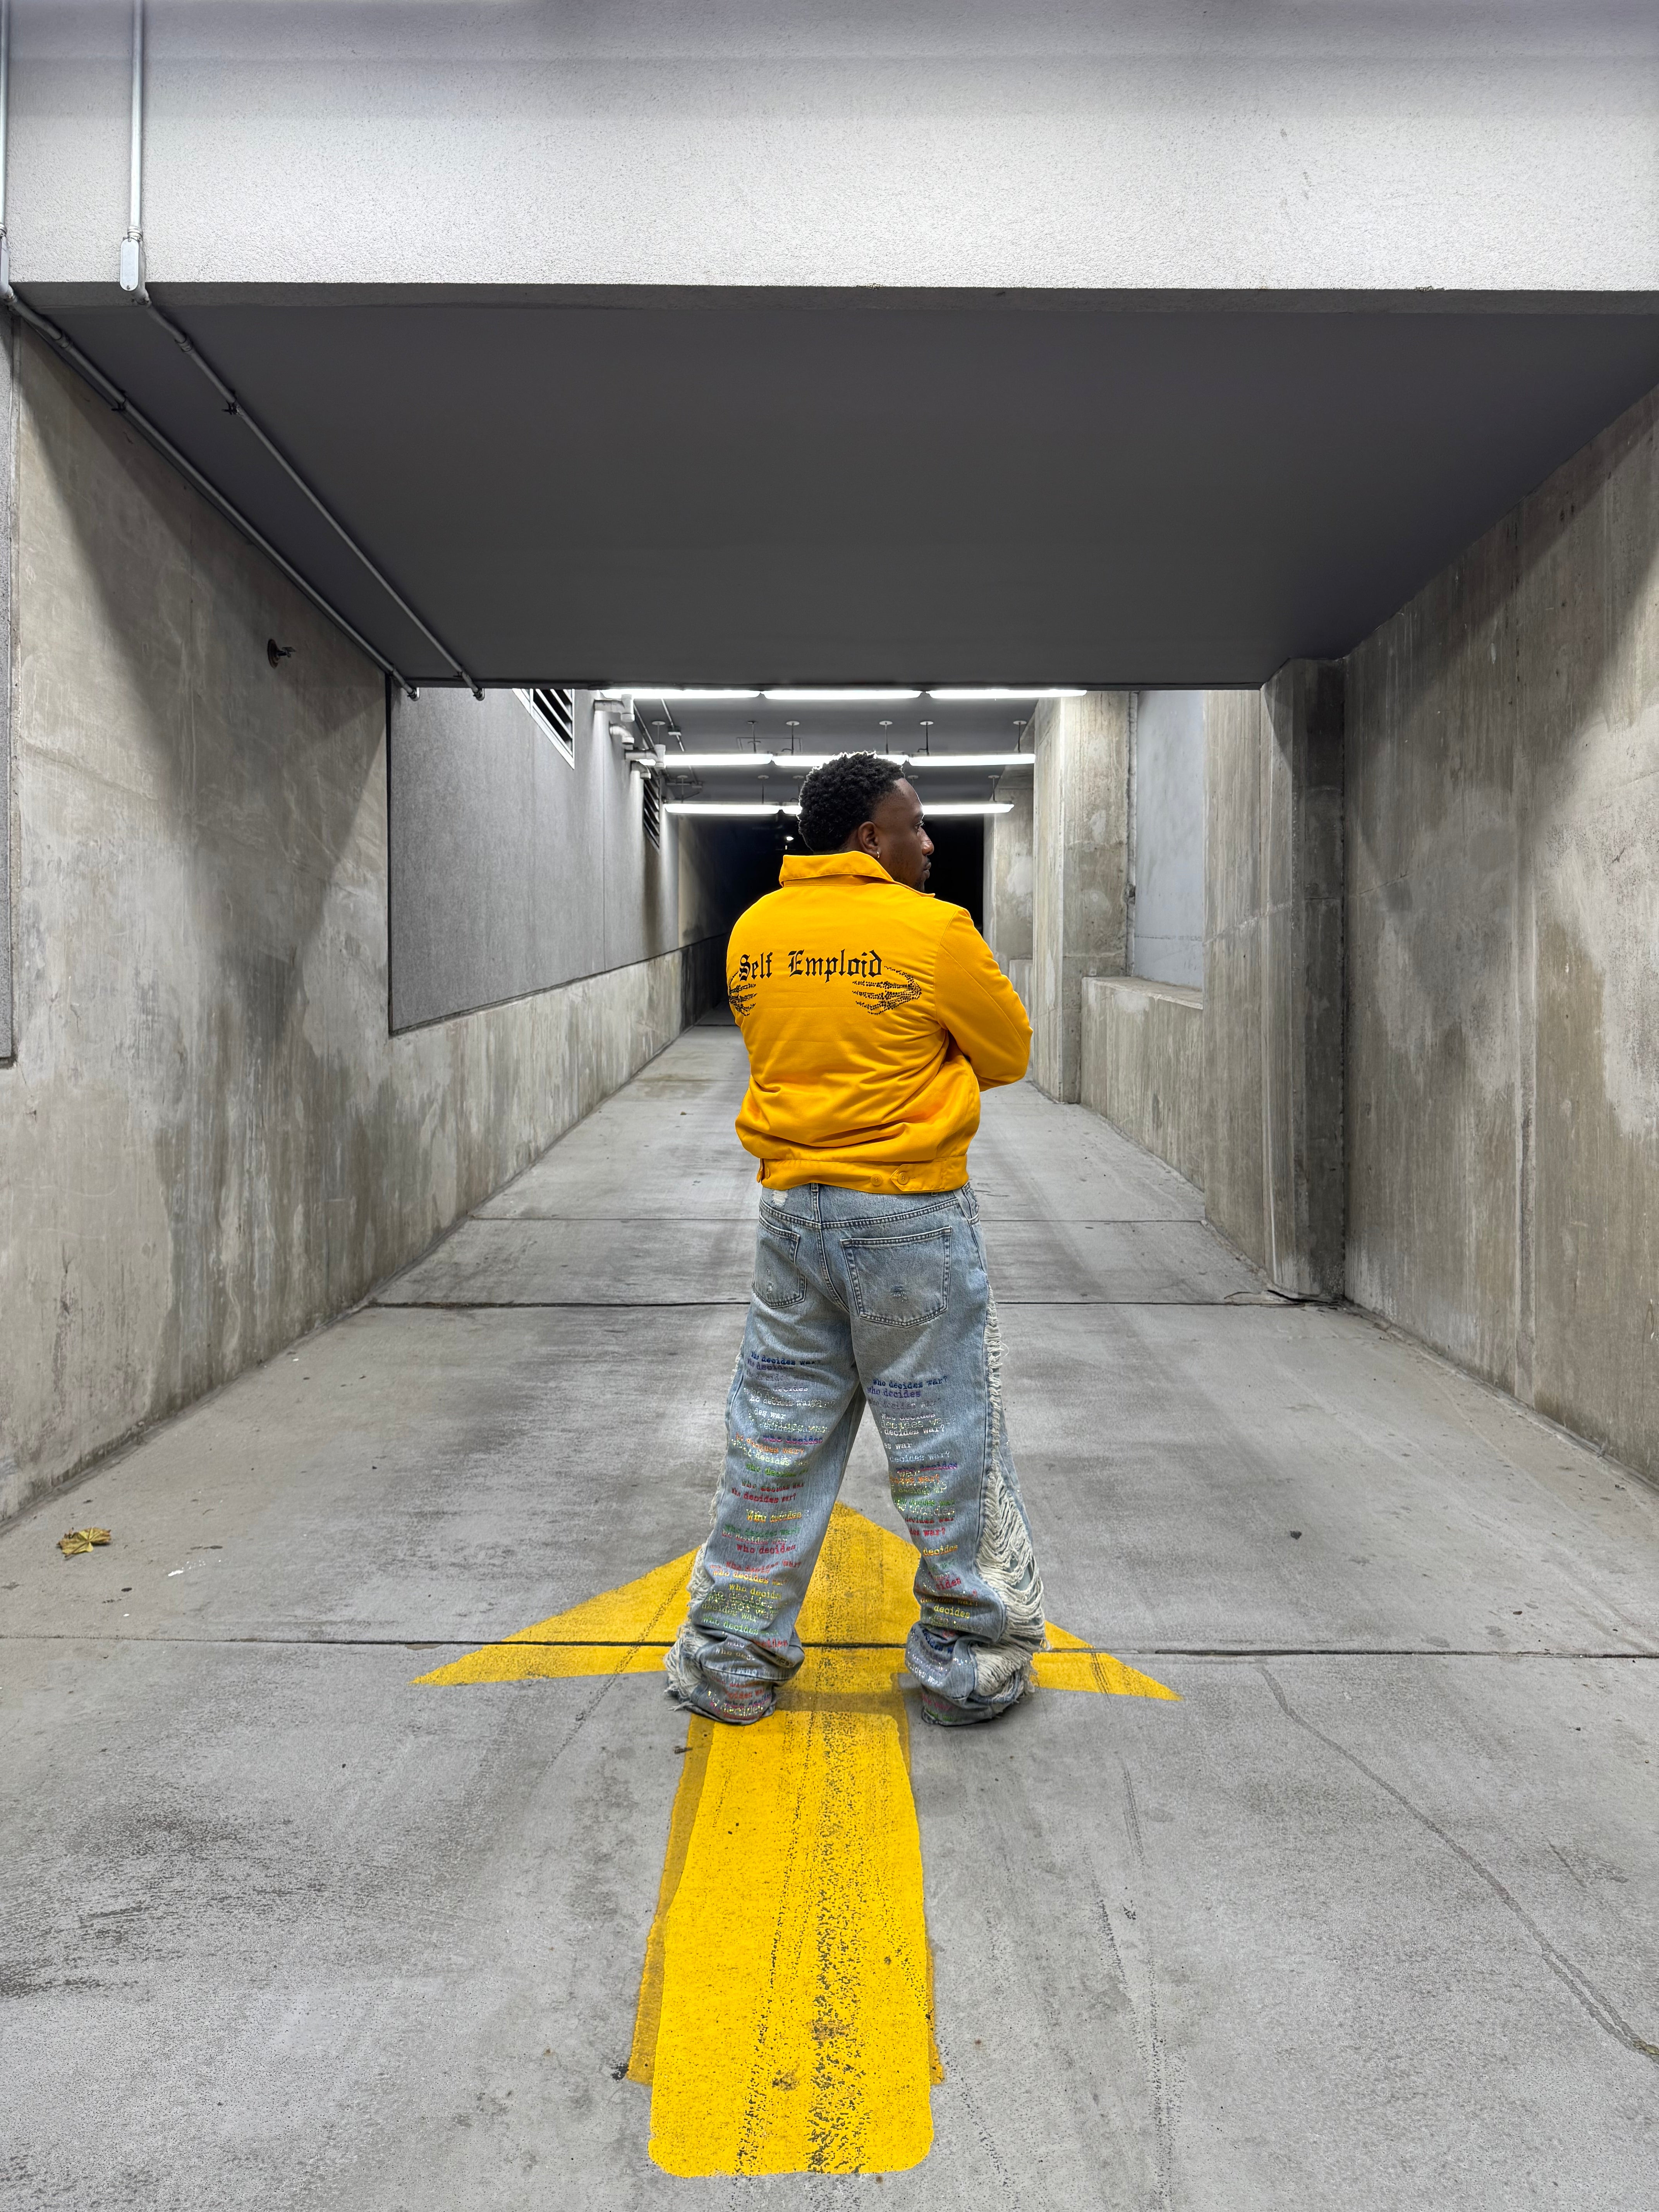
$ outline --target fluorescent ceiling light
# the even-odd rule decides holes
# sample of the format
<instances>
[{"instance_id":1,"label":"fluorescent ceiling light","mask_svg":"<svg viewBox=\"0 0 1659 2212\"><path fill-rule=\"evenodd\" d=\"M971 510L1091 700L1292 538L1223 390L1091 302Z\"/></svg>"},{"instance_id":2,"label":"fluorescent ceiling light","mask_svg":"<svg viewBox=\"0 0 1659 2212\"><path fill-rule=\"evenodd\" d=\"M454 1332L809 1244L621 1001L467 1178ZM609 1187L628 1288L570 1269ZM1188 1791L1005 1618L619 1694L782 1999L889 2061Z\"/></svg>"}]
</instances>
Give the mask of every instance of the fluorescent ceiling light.
<instances>
[{"instance_id":1,"label":"fluorescent ceiling light","mask_svg":"<svg viewBox=\"0 0 1659 2212\"><path fill-rule=\"evenodd\" d=\"M781 812L797 816L800 810L798 804L792 803L680 800L670 800L664 803L662 811L669 814L730 817L768 817Z\"/></svg>"},{"instance_id":2,"label":"fluorescent ceiling light","mask_svg":"<svg viewBox=\"0 0 1659 2212\"><path fill-rule=\"evenodd\" d=\"M957 770L1000 768L1034 764L1035 755L1030 752L922 755L914 755L876 750L872 757L900 767L935 768ZM805 774L843 756L838 755L799 753L774 756L775 764L781 771Z\"/></svg>"},{"instance_id":3,"label":"fluorescent ceiling light","mask_svg":"<svg viewBox=\"0 0 1659 2212\"><path fill-rule=\"evenodd\" d=\"M709 753L688 751L665 754L658 764L666 770L731 769L746 769L763 772L775 765L773 755L751 752Z\"/></svg>"},{"instance_id":4,"label":"fluorescent ceiling light","mask_svg":"<svg viewBox=\"0 0 1659 2212\"><path fill-rule=\"evenodd\" d=\"M906 768L922 769L932 768L957 770L1034 765L1035 755L1031 752L997 753L986 752L909 755L901 757Z\"/></svg>"},{"instance_id":5,"label":"fluorescent ceiling light","mask_svg":"<svg viewBox=\"0 0 1659 2212\"><path fill-rule=\"evenodd\" d=\"M957 801L927 804L924 813L928 817L996 815L1012 811L1012 802L1000 801Z\"/></svg>"},{"instance_id":6,"label":"fluorescent ceiling light","mask_svg":"<svg viewBox=\"0 0 1659 2212\"><path fill-rule=\"evenodd\" d=\"M796 753L775 756L777 767L786 772L804 775L827 765L831 762L844 757L843 754ZM873 757L899 766L902 764L903 756L895 753L880 751L873 753ZM857 750L871 750L865 748L849 748Z\"/></svg>"},{"instance_id":7,"label":"fluorescent ceiling light","mask_svg":"<svg viewBox=\"0 0 1659 2212\"><path fill-rule=\"evenodd\" d=\"M921 696L919 690L912 688L876 689L844 687L841 688L781 688L766 690L763 696L769 702L780 703L836 703L851 705L915 701Z\"/></svg>"},{"instance_id":8,"label":"fluorescent ceiling light","mask_svg":"<svg viewBox=\"0 0 1659 2212\"><path fill-rule=\"evenodd\" d=\"M1083 696L1086 694L1083 687L1034 687L1027 689L1000 687L966 687L929 690L927 696L935 701L964 703L1006 700L1019 701L1036 699Z\"/></svg>"},{"instance_id":9,"label":"fluorescent ceiling light","mask_svg":"<svg viewBox=\"0 0 1659 2212\"><path fill-rule=\"evenodd\" d=\"M679 687L629 684L609 687L611 690L629 697L642 697L661 700L679 700L690 702L750 700L761 696L755 689Z\"/></svg>"}]
</instances>

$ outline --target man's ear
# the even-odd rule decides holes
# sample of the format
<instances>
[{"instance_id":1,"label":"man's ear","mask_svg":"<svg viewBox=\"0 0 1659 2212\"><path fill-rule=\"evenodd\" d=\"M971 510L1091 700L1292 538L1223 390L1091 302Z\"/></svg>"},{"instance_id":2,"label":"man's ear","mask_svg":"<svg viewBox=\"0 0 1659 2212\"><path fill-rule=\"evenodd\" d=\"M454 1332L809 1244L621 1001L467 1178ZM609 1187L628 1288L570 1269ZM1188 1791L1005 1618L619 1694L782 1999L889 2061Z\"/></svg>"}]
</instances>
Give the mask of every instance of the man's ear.
<instances>
[{"instance_id":1,"label":"man's ear","mask_svg":"<svg viewBox=\"0 0 1659 2212\"><path fill-rule=\"evenodd\" d=\"M867 820L859 825L855 832L857 849L873 858L878 857L878 832L872 822Z\"/></svg>"}]
</instances>

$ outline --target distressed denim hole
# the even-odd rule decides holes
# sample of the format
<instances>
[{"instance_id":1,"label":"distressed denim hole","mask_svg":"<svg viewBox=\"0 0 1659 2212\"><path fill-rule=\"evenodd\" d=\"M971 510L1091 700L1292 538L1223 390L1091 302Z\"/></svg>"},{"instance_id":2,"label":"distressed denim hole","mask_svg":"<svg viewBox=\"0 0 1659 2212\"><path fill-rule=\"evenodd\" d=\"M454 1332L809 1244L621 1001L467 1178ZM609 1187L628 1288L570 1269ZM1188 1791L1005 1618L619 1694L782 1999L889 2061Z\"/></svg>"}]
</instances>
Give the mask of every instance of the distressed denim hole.
<instances>
[{"instance_id":1,"label":"distressed denim hole","mask_svg":"<svg viewBox=\"0 0 1659 2212\"><path fill-rule=\"evenodd\" d=\"M915 1327L940 1316L947 1310L949 1286L948 1231L939 1230L923 1234L882 1239L846 1239L844 1244L856 1310L861 1319L880 1325Z\"/></svg>"}]
</instances>

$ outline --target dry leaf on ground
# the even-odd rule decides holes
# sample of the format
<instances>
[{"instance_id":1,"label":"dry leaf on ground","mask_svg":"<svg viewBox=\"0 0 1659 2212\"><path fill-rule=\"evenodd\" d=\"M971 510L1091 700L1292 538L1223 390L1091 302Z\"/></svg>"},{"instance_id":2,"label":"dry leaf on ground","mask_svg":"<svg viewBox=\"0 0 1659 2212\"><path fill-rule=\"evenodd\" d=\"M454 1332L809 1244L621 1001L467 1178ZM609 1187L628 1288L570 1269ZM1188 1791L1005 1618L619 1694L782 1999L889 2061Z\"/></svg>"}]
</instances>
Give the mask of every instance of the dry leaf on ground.
<instances>
[{"instance_id":1,"label":"dry leaf on ground","mask_svg":"<svg viewBox=\"0 0 1659 2212\"><path fill-rule=\"evenodd\" d=\"M111 1531L106 1528L89 1528L69 1532L58 1540L58 1549L67 1557L90 1552L94 1546L108 1545L112 1540Z\"/></svg>"}]
</instances>

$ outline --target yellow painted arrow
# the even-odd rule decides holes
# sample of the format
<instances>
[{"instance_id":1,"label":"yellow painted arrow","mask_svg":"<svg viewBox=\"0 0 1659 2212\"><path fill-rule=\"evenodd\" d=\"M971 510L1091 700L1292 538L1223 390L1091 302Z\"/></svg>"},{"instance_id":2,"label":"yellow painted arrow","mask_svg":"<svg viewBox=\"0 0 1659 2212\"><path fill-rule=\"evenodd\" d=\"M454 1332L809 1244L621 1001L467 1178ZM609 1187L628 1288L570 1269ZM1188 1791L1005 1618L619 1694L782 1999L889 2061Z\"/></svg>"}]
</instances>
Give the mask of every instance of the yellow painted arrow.
<instances>
[{"instance_id":1,"label":"yellow painted arrow","mask_svg":"<svg viewBox=\"0 0 1659 2212\"><path fill-rule=\"evenodd\" d=\"M914 1549L902 1539L838 1504L799 1622L805 1660L766 1720L741 1729L693 1717L642 1975L629 2077L652 2086L651 2157L676 2176L899 2171L921 2162L932 2145L930 2084L944 2078L933 2037L932 1960L926 1932L921 1842L909 1778L907 1710L896 1686L904 1642L916 1617ZM418 1679L430 1685L501 1683L543 1677L659 1673L684 1614L693 1553ZM1170 1699L1176 1693L1053 1626L1034 1670L1048 1687Z\"/></svg>"}]
</instances>

